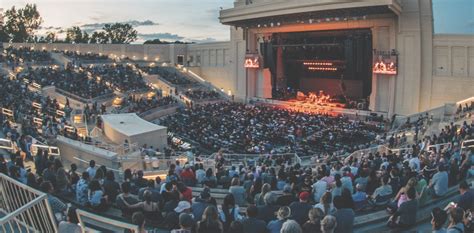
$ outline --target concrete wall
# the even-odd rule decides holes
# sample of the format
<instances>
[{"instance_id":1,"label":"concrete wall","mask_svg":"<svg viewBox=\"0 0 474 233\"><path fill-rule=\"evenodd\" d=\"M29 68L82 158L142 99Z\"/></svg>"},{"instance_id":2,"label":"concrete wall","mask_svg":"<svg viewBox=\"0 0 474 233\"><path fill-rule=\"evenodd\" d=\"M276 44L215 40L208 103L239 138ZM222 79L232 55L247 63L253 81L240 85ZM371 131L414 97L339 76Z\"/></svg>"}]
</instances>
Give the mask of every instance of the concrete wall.
<instances>
[{"instance_id":1,"label":"concrete wall","mask_svg":"<svg viewBox=\"0 0 474 233\"><path fill-rule=\"evenodd\" d=\"M433 79L432 86L432 92L430 104L431 107L441 105L447 102L454 102L474 96L474 36L462 35L435 35L433 42L433 58L432 73Z\"/></svg>"},{"instance_id":2,"label":"concrete wall","mask_svg":"<svg viewBox=\"0 0 474 233\"><path fill-rule=\"evenodd\" d=\"M236 89L231 70L235 61L231 56L230 42L217 42L215 43L193 44L188 45L187 52L187 64L190 70L210 82L216 87L220 89L224 89L227 93L229 89L232 93L236 93Z\"/></svg>"},{"instance_id":3,"label":"concrete wall","mask_svg":"<svg viewBox=\"0 0 474 233\"><path fill-rule=\"evenodd\" d=\"M49 51L58 50L65 51L63 50L76 51L86 53L88 52L100 54L105 54L113 58L122 58L127 57L133 60L142 61L165 62L175 64L177 61L177 56L181 55L186 57L186 45L154 45L132 44L63 44L59 43L47 44L25 43L16 43L12 44L4 43L4 47L12 46L15 47L31 47L37 49L43 49Z\"/></svg>"},{"instance_id":4,"label":"concrete wall","mask_svg":"<svg viewBox=\"0 0 474 233\"><path fill-rule=\"evenodd\" d=\"M69 139L64 137L58 136L55 145L60 149L62 162L63 162L64 166L69 167L69 165L73 163L77 164L79 172L85 170L88 166L88 162L91 160L95 160L98 165L104 165L108 168L119 169L120 165L116 160L117 158L117 154L113 152L104 150L91 145L87 145L80 142Z\"/></svg>"}]
</instances>

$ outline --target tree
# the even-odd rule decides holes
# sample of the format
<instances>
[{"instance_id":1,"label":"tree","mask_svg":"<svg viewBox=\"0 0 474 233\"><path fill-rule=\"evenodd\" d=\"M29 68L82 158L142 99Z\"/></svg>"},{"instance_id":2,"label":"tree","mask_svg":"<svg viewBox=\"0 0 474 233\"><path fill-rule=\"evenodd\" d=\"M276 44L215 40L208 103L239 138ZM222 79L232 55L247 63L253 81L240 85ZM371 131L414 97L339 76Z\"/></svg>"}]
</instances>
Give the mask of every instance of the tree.
<instances>
[{"instance_id":1,"label":"tree","mask_svg":"<svg viewBox=\"0 0 474 233\"><path fill-rule=\"evenodd\" d=\"M73 26L72 28L68 28L66 31L66 36L65 41L68 43L88 43L89 41L89 34L88 36L87 32L83 31L77 26Z\"/></svg>"},{"instance_id":2,"label":"tree","mask_svg":"<svg viewBox=\"0 0 474 233\"><path fill-rule=\"evenodd\" d=\"M103 44L107 43L108 40L106 35L105 32L101 31L95 31L97 32L93 32L90 38L89 43L93 44L100 43L98 44Z\"/></svg>"},{"instance_id":3,"label":"tree","mask_svg":"<svg viewBox=\"0 0 474 233\"><path fill-rule=\"evenodd\" d=\"M47 32L45 39L44 39L46 43L55 43L56 41L56 34L53 32L49 32L51 31Z\"/></svg>"},{"instance_id":4,"label":"tree","mask_svg":"<svg viewBox=\"0 0 474 233\"><path fill-rule=\"evenodd\" d=\"M105 24L103 28L104 31L109 43L116 44L123 44L123 43L127 44L132 42L136 40L137 38L137 32L133 27L133 26L129 24L116 23L114 24Z\"/></svg>"},{"instance_id":5,"label":"tree","mask_svg":"<svg viewBox=\"0 0 474 233\"><path fill-rule=\"evenodd\" d=\"M24 42L34 40L34 31L38 29L42 22L42 19L39 13L35 4L27 4L24 8L17 9L14 7L6 11L4 16L5 20L4 30L5 32L13 42Z\"/></svg>"}]
</instances>

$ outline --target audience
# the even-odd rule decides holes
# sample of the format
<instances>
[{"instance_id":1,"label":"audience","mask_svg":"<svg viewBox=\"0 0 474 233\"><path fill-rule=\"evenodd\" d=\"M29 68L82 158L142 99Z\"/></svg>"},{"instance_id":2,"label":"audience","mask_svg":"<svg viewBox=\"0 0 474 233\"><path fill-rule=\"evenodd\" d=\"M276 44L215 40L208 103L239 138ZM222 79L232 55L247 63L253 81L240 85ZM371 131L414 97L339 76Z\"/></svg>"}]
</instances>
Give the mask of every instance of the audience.
<instances>
[{"instance_id":1,"label":"audience","mask_svg":"<svg viewBox=\"0 0 474 233\"><path fill-rule=\"evenodd\" d=\"M355 121L342 117L333 117L322 115L312 115L296 112L292 112L271 107L257 106L252 106L236 103L228 102L224 103L208 104L180 110L175 114L163 120L162 124L167 126L169 130L178 135L195 140L204 148L210 150L217 150L225 147L229 152L238 153L281 153L295 151L301 152L301 154L318 153L331 153L351 150L355 148L360 149L367 147L374 139L379 130L373 126L360 121Z\"/></svg>"}]
</instances>

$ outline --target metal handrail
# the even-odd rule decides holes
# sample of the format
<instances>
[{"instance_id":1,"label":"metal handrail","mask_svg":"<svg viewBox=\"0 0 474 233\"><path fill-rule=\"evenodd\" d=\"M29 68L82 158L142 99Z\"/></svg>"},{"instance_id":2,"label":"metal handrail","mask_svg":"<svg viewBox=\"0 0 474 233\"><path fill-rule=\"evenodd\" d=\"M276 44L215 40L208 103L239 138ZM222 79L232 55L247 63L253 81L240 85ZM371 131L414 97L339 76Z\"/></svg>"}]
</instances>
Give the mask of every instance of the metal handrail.
<instances>
[{"instance_id":1,"label":"metal handrail","mask_svg":"<svg viewBox=\"0 0 474 233\"><path fill-rule=\"evenodd\" d=\"M119 228L131 230L129 231L137 233L139 232L139 226L132 224L124 222L119 221L88 212L77 208L76 212L79 220L79 224L81 225L82 229L86 229L86 226L84 222L84 218L88 218L92 219L96 222L104 223L105 224L109 226L114 226Z\"/></svg>"},{"instance_id":2,"label":"metal handrail","mask_svg":"<svg viewBox=\"0 0 474 233\"><path fill-rule=\"evenodd\" d=\"M0 220L0 226L4 231L9 225L11 230L15 231L12 226L13 222L15 222L18 228L24 227L28 232L31 231L35 232L48 231L57 232L56 220L46 194L24 184L4 174L0 174L0 194L6 209L0 208L5 215Z\"/></svg>"}]
</instances>

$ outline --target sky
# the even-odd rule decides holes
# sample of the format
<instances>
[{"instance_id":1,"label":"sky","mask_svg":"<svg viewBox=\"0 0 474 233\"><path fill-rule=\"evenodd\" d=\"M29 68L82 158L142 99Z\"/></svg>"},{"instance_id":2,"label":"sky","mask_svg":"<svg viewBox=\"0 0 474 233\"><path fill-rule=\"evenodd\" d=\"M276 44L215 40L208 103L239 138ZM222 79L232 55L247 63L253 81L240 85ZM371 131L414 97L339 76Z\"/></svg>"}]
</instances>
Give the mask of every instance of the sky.
<instances>
[{"instance_id":1,"label":"sky","mask_svg":"<svg viewBox=\"0 0 474 233\"><path fill-rule=\"evenodd\" d=\"M44 34L48 31L58 31L73 26L81 26L90 32L101 28L104 23L125 22L133 23L139 34L138 44L145 40L158 38L170 41L180 40L194 42L205 42L230 40L229 27L220 24L218 18L220 6L225 9L232 7L234 0L0 0L0 8L8 9L13 6L22 7L27 3L35 3L44 21L38 34ZM474 0L433 0L434 28L437 33L474 34Z\"/></svg>"}]
</instances>

